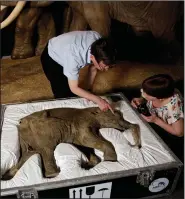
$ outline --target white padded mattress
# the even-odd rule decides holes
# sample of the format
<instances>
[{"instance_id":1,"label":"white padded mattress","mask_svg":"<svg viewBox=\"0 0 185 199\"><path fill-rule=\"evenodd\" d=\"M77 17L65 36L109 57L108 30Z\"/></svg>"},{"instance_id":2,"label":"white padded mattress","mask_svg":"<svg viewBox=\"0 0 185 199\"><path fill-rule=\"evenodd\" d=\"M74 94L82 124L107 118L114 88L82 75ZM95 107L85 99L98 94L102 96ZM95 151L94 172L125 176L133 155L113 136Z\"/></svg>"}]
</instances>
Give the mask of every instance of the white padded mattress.
<instances>
[{"instance_id":1,"label":"white padded mattress","mask_svg":"<svg viewBox=\"0 0 185 199\"><path fill-rule=\"evenodd\" d=\"M62 143L57 146L54 152L57 165L60 167L61 172L57 177L49 179L42 176L40 156L37 154L33 155L21 168L11 180L7 181L1 181L1 189L12 188L14 187L31 185L74 178L100 174L142 167L165 163L174 161L173 157L170 154L161 144L139 117L126 102L122 100L119 104L119 108L123 113L125 119L133 123L140 124L142 148L140 149L129 146L128 141L133 142L132 137L129 130L122 133L117 130L109 128L100 129L102 135L108 140L110 140L114 146L118 156L118 162L103 162L103 161L90 170L85 170L80 168L79 161L81 157L86 158L80 151L70 144ZM68 100L56 100L52 101L23 104L11 105L7 106L4 115L4 120L2 128L1 147L1 175L18 162L20 153L19 148L18 133L16 125L18 124L20 119L34 112L46 109L61 107L68 107L83 108L96 106L95 104L84 99L72 99ZM103 160L103 153L95 149L95 153Z\"/></svg>"}]
</instances>

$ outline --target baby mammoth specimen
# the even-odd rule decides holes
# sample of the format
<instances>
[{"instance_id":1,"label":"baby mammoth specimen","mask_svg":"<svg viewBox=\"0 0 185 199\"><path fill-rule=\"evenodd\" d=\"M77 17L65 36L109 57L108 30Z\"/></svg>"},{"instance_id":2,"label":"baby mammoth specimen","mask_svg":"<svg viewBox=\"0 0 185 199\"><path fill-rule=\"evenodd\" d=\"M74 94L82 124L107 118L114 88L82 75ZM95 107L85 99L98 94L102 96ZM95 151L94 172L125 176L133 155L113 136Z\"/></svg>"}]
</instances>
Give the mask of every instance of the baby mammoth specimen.
<instances>
[{"instance_id":1,"label":"baby mammoth specimen","mask_svg":"<svg viewBox=\"0 0 185 199\"><path fill-rule=\"evenodd\" d=\"M92 107L90 108L79 109L75 108L58 108L40 111L32 114L21 119L18 127L20 144L21 150L21 156L19 162L13 167L9 170L3 175L2 179L7 180L12 178L20 168L28 159L28 158L34 154L39 153L41 157L43 164L45 177L54 177L58 175L60 171L56 164L54 157L54 151L57 145L61 143L67 143L74 144L78 146L84 146L93 149L97 149L104 152L104 161L117 161L117 157L116 152L112 144L108 141L102 137L99 131L100 128L114 128L123 131L130 128L132 129L132 134L135 141L135 145L140 147L140 143L139 126L124 120L121 112L116 109L114 114L110 111L103 112L97 107ZM88 161L85 165L89 168L94 166L100 162L100 159L94 154L96 153L91 153Z\"/></svg>"}]
</instances>

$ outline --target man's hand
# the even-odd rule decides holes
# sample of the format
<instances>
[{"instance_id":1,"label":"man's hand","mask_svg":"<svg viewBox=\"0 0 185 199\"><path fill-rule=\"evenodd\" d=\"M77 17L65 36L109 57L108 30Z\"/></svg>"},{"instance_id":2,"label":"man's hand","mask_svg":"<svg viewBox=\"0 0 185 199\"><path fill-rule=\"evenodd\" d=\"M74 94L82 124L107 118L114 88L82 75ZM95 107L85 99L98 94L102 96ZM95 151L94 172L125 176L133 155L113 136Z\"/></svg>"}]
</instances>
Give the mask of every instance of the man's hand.
<instances>
[{"instance_id":1,"label":"man's hand","mask_svg":"<svg viewBox=\"0 0 185 199\"><path fill-rule=\"evenodd\" d=\"M103 111L105 111L109 109L110 109L113 114L114 114L113 108L111 106L108 102L100 97L93 94L78 87L78 80L68 80L69 86L72 92L77 95L81 97L86 98L88 100L90 100L97 104L98 104L99 108Z\"/></svg>"},{"instance_id":2,"label":"man's hand","mask_svg":"<svg viewBox=\"0 0 185 199\"><path fill-rule=\"evenodd\" d=\"M111 106L107 101L101 98L100 98L98 102L97 103L100 109L100 110L104 111L108 111L106 110L110 109L110 111L114 114L113 108Z\"/></svg>"}]
</instances>

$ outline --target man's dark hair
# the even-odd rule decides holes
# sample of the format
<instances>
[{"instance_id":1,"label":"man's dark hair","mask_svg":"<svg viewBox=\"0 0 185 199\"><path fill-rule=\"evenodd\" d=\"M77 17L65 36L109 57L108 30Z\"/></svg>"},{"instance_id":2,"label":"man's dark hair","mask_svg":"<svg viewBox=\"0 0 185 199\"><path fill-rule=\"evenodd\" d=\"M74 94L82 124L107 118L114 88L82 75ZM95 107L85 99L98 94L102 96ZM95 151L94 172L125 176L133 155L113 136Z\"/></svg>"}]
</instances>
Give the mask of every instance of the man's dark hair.
<instances>
[{"instance_id":1,"label":"man's dark hair","mask_svg":"<svg viewBox=\"0 0 185 199\"><path fill-rule=\"evenodd\" d=\"M159 75L154 75L144 80L142 84L142 88L145 93L151 96L155 97L159 99L167 98L173 96L175 88L175 84L173 78L170 76L166 74L157 74Z\"/></svg>"},{"instance_id":2,"label":"man's dark hair","mask_svg":"<svg viewBox=\"0 0 185 199\"><path fill-rule=\"evenodd\" d=\"M113 42L110 38L101 38L97 40L91 45L91 54L94 56L98 63L101 61L103 61L105 65L110 65L115 63L116 50Z\"/></svg>"}]
</instances>

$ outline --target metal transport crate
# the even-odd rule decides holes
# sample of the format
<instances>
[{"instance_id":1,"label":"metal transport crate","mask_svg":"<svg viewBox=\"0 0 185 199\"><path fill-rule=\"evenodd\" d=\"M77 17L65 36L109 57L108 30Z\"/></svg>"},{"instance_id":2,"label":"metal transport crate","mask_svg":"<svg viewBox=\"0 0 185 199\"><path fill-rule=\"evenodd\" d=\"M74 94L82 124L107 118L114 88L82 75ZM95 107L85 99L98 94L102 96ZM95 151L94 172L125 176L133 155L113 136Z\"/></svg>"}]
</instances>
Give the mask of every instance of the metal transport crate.
<instances>
[{"instance_id":1,"label":"metal transport crate","mask_svg":"<svg viewBox=\"0 0 185 199\"><path fill-rule=\"evenodd\" d=\"M81 177L72 179L33 185L31 186L18 187L3 189L1 189L1 197L4 198L98 198L148 198L156 198L169 195L173 192L176 187L176 185L183 167L182 163L167 146L150 126L149 124L144 121L145 124L155 136L158 140L174 159L172 162L168 163L127 170L120 171L114 172L98 175ZM123 100L130 104L126 97L121 93L112 93L105 96L115 102L121 100ZM10 106L13 104L3 104L1 107L1 134L2 132L3 118L4 112L8 106ZM75 98L68 98L69 100ZM41 100L36 102L42 102Z\"/></svg>"}]
</instances>

